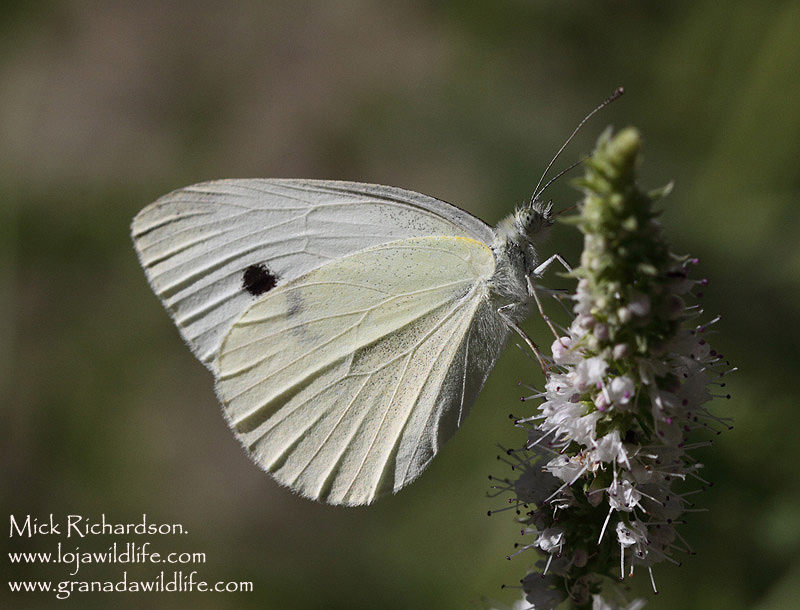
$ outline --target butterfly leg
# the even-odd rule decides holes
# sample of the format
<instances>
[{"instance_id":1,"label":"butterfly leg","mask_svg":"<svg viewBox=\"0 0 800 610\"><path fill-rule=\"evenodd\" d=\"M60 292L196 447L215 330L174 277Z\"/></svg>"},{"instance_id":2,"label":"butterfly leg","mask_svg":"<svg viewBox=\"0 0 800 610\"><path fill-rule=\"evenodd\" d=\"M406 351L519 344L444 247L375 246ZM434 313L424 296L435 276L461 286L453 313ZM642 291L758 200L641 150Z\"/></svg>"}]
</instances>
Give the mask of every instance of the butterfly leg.
<instances>
[{"instance_id":1,"label":"butterfly leg","mask_svg":"<svg viewBox=\"0 0 800 610\"><path fill-rule=\"evenodd\" d=\"M531 277L540 277L552 263L559 261L568 272L573 271L566 261L558 254L554 254L541 264L534 269L531 275L526 276L527 285L529 294L535 301L539 312L541 316L548 326L557 340L559 336L559 334L553 325L549 317L544 310L543 305L539 296L537 288Z\"/></svg>"},{"instance_id":2,"label":"butterfly leg","mask_svg":"<svg viewBox=\"0 0 800 610\"><path fill-rule=\"evenodd\" d=\"M526 276L527 287L530 295L535 301L540 314L557 339L559 335L549 318L544 309L532 277L540 277L543 272L553 263L559 261L567 271L572 272L571 268L559 254L554 254L541 264L534 269L531 275ZM516 332L525 342L537 358L544 374L546 375L550 369L541 351L534 341L509 317L506 311L512 305L508 305L498 308L497 312L507 325Z\"/></svg>"},{"instance_id":3,"label":"butterfly leg","mask_svg":"<svg viewBox=\"0 0 800 610\"><path fill-rule=\"evenodd\" d=\"M552 263L557 261L561 263L564 268L569 272L572 272L572 269L568 263L558 254L553 254L549 258L539 265L533 270L532 275L536 277L540 277L544 272Z\"/></svg>"},{"instance_id":4,"label":"butterfly leg","mask_svg":"<svg viewBox=\"0 0 800 610\"><path fill-rule=\"evenodd\" d=\"M501 307L497 309L497 312L507 326L515 331L525 342L534 354L536 357L542 369L543 374L547 374L549 367L544 358L539 348L536 344L508 315L505 310L514 305L510 304Z\"/></svg>"},{"instance_id":5,"label":"butterfly leg","mask_svg":"<svg viewBox=\"0 0 800 610\"><path fill-rule=\"evenodd\" d=\"M528 285L528 289L529 293L533 298L536 304L540 315L550 329L556 339L558 339L559 335L558 333L544 309L536 287L530 276L526 276L526 280Z\"/></svg>"}]
</instances>

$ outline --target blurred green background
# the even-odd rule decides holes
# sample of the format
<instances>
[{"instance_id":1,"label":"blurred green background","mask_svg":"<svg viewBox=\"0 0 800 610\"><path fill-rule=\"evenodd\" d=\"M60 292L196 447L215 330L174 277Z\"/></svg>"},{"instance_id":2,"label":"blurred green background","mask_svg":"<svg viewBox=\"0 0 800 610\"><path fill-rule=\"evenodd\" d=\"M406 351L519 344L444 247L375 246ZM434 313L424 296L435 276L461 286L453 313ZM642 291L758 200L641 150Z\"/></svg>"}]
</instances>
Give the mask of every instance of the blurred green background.
<instances>
[{"instance_id":1,"label":"blurred green background","mask_svg":"<svg viewBox=\"0 0 800 610\"><path fill-rule=\"evenodd\" d=\"M496 445L522 442L506 416L522 412L518 380L538 382L534 365L516 348L507 351L463 429L420 480L399 494L364 509L335 509L295 497L250 463L222 419L209 373L193 358L144 280L129 238L129 221L140 208L170 190L202 180L226 177L294 177L346 179L402 186L451 201L493 224L530 195L544 166L582 116L621 84L628 94L593 120L570 147L558 167L582 157L605 126L637 125L645 137L642 184L652 188L676 180L662 216L675 251L700 257L698 274L711 280L703 301L708 315L723 315L712 343L741 369L727 380L734 399L715 403L717 413L736 417L736 428L696 454L715 487L695 499L701 509L681 531L698 553L655 568L660 591L648 609L795 609L800 595L800 495L793 463L800 457L797 419L800 282L800 2L668 2L458 1L388 3L375 0L240 2L183 1L94 2L31 0L4 3L0 13L0 445L2 515L66 518L69 513L116 522L181 522L190 534L180 537L120 537L119 543L150 541L152 550L206 551L208 563L193 567L204 580L253 581L255 592L228 594L75 594L63 602L46 593L13 594L0 582L1 608L198 608L231 609L472 608L485 596L511 603L518 593L499 589L521 579L533 557L504 558L519 537L510 513L486 517L504 501L487 499L488 474L506 474L495 460ZM42 536L23 540L2 536L2 579L107 580L156 578L158 566L88 565L72 578L66 566L11 566L7 550L105 550L115 539ZM542 250L578 258L580 236L561 227ZM561 209L578 198L565 179L548 192ZM648 594L648 577L643 570L633 580L633 589Z\"/></svg>"}]
</instances>

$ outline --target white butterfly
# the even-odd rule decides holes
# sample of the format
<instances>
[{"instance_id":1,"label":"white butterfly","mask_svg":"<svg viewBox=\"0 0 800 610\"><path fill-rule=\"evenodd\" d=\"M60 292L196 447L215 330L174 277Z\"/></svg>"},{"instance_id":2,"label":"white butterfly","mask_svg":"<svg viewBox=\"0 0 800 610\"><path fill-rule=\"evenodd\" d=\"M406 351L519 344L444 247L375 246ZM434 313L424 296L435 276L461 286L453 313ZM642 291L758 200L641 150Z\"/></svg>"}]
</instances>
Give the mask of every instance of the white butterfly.
<instances>
[{"instance_id":1,"label":"white butterfly","mask_svg":"<svg viewBox=\"0 0 800 610\"><path fill-rule=\"evenodd\" d=\"M533 242L553 221L552 208L538 197L562 172L539 189L545 174L583 124L596 112L624 93L621 87L582 120L547 167L530 202L492 228L463 210L434 198L398 188L350 182L302 180L225 180L198 184L168 194L142 210L133 221L132 237L147 278L195 355L213 372L227 421L252 458L281 483L307 497L334 504L363 505L416 479L464 420L513 331L520 333L545 367L537 349L518 327L538 301L533 280L555 259L568 267L557 253L540 265Z\"/></svg>"},{"instance_id":2,"label":"white butterfly","mask_svg":"<svg viewBox=\"0 0 800 610\"><path fill-rule=\"evenodd\" d=\"M133 221L131 236L150 283L195 355L212 371L229 425L256 463L285 485L307 497L334 504L361 505L398 490L417 478L463 421L516 325L530 313L534 295L531 279L540 273L533 240L552 223L551 207L534 200L492 228L466 212L440 200L398 188L348 182L256 179L207 182L172 192L142 210Z\"/></svg>"}]
</instances>

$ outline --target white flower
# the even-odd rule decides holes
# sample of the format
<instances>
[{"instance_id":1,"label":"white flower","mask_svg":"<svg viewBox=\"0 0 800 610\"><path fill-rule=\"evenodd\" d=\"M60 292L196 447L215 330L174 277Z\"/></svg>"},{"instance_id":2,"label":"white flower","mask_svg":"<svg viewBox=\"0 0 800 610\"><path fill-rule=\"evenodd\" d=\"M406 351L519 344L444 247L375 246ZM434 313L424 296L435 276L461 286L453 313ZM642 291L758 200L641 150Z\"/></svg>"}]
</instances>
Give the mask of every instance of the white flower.
<instances>
[{"instance_id":1,"label":"white flower","mask_svg":"<svg viewBox=\"0 0 800 610\"><path fill-rule=\"evenodd\" d=\"M539 533L538 537L534 544L539 547L542 551L552 554L560 554L564 543L564 537L565 535L563 529L559 527L550 527Z\"/></svg>"},{"instance_id":2,"label":"white flower","mask_svg":"<svg viewBox=\"0 0 800 610\"><path fill-rule=\"evenodd\" d=\"M572 380L575 387L581 391L594 387L601 383L604 375L608 367L608 363L602 358L598 356L582 359L575 368Z\"/></svg>"},{"instance_id":3,"label":"white flower","mask_svg":"<svg viewBox=\"0 0 800 610\"><path fill-rule=\"evenodd\" d=\"M687 454L686 433L702 426L715 428L724 422L707 411L710 381L723 365L706 341L703 326L688 324L701 311L691 304L691 289L696 283L688 280L687 262L670 254L652 208L653 199L637 189L634 178L638 136L628 130L615 138L602 140L587 166L586 196L578 223L585 236L581 264L574 272L579 281L573 298L575 318L551 345L554 367L546 374L543 398L536 415L516 421L529 432L527 449L514 454L518 480L504 487L517 493L517 506L524 502L526 511L517 513L525 534L536 533L536 541L521 548L542 554L541 573L522 580L527 601L535 608L553 608L568 595L572 604L584 607L593 599L593 610L639 610L644 602L610 603L598 594L605 579L623 577L639 563L649 568L687 545L676 531L689 505L685 496L673 489L675 482L691 483L700 465Z\"/></svg>"},{"instance_id":4,"label":"white flower","mask_svg":"<svg viewBox=\"0 0 800 610\"><path fill-rule=\"evenodd\" d=\"M581 354L572 349L574 342L570 337L563 336L558 338L552 343L551 350L552 356L556 364L564 365L577 364L581 359Z\"/></svg>"},{"instance_id":5,"label":"white flower","mask_svg":"<svg viewBox=\"0 0 800 610\"><path fill-rule=\"evenodd\" d=\"M559 397L568 400L578 392L573 385L573 381L571 376L564 374L553 373L547 376L545 384L546 395L549 401Z\"/></svg>"},{"instance_id":6,"label":"white flower","mask_svg":"<svg viewBox=\"0 0 800 610\"><path fill-rule=\"evenodd\" d=\"M599 594L594 594L593 599L592 610L640 610L644 607L646 602L644 600L640 599L635 600L629 604L623 606L612 602L605 601Z\"/></svg>"},{"instance_id":7,"label":"white flower","mask_svg":"<svg viewBox=\"0 0 800 610\"><path fill-rule=\"evenodd\" d=\"M619 522L616 527L617 534L620 545L625 548L635 545L643 546L647 544L646 536L647 530L641 523L633 521L629 525L623 522Z\"/></svg>"},{"instance_id":8,"label":"white flower","mask_svg":"<svg viewBox=\"0 0 800 610\"><path fill-rule=\"evenodd\" d=\"M637 521L633 521L627 524L621 521L617 523L616 532L622 555L622 559L621 566L624 566L624 558L626 551L630 551L632 557L640 561L644 560L648 554L648 548L647 529L645 525ZM624 569L621 569L620 577L625 578Z\"/></svg>"},{"instance_id":9,"label":"white flower","mask_svg":"<svg viewBox=\"0 0 800 610\"><path fill-rule=\"evenodd\" d=\"M612 403L618 407L627 405L632 401L635 391L635 383L628 375L622 375L624 376L614 377L608 387L608 394Z\"/></svg>"},{"instance_id":10,"label":"white flower","mask_svg":"<svg viewBox=\"0 0 800 610\"><path fill-rule=\"evenodd\" d=\"M618 511L631 512L637 507L643 495L636 489L635 482L631 480L625 475L621 475L608 488L609 505L614 509Z\"/></svg>"},{"instance_id":11,"label":"white flower","mask_svg":"<svg viewBox=\"0 0 800 610\"><path fill-rule=\"evenodd\" d=\"M545 417L545 419L538 429L542 432L547 433L554 432L554 439L562 439L567 443L573 441L587 444L595 437L595 426L602 414L597 412L587 413L586 406L580 403L567 402L562 399L543 403L540 408ZM556 440L551 444L557 444Z\"/></svg>"},{"instance_id":12,"label":"white flower","mask_svg":"<svg viewBox=\"0 0 800 610\"><path fill-rule=\"evenodd\" d=\"M609 432L594 442L592 454L595 460L606 463L617 463L626 465L629 464L628 455L624 445L621 440L619 431L615 429Z\"/></svg>"},{"instance_id":13,"label":"white flower","mask_svg":"<svg viewBox=\"0 0 800 610\"><path fill-rule=\"evenodd\" d=\"M560 456L552 459L544 468L554 476L565 482L570 483L582 472L587 468L582 464L577 456Z\"/></svg>"}]
</instances>

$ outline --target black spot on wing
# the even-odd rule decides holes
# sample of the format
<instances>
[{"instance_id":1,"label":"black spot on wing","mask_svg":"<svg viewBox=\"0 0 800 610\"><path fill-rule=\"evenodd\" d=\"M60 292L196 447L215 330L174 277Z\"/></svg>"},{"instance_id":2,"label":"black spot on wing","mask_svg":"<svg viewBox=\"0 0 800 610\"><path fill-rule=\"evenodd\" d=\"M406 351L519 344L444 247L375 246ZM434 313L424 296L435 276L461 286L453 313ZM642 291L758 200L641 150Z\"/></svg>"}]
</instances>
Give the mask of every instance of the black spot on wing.
<instances>
[{"instance_id":1,"label":"black spot on wing","mask_svg":"<svg viewBox=\"0 0 800 610\"><path fill-rule=\"evenodd\" d=\"M246 268L243 274L243 288L252 295L257 296L265 293L277 286L278 276L272 272L264 264L255 264Z\"/></svg>"}]
</instances>

